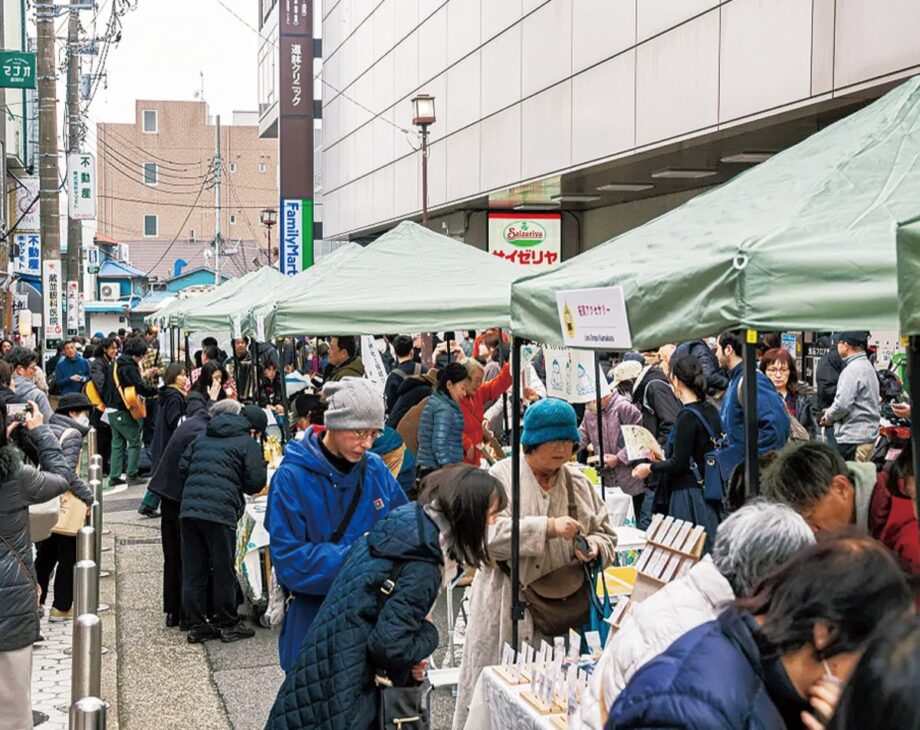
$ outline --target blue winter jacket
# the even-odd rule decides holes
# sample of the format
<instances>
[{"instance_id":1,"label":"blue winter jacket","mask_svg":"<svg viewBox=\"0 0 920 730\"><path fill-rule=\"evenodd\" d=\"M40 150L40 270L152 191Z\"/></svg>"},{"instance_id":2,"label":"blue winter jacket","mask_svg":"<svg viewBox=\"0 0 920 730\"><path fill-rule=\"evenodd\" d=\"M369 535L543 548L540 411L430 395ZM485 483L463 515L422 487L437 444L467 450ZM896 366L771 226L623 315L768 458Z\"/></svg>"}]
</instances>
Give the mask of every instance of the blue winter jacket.
<instances>
[{"instance_id":1,"label":"blue winter jacket","mask_svg":"<svg viewBox=\"0 0 920 730\"><path fill-rule=\"evenodd\" d=\"M664 652L641 667L634 675L611 708L606 728L620 730L635 728L680 728L688 730L785 730L784 717L768 690L767 677L775 674L775 669L769 672L755 640L753 618L730 607L716 620L704 624L683 635ZM787 719L799 710L796 701L788 703Z\"/></svg>"},{"instance_id":2,"label":"blue winter jacket","mask_svg":"<svg viewBox=\"0 0 920 730\"><path fill-rule=\"evenodd\" d=\"M757 370L758 451L762 454L766 452L783 448L789 438L790 430L790 418L782 398L766 375ZM730 373L730 382L723 399L721 410L723 429L728 438L729 446L744 446L744 414L739 393L739 386L742 381L743 363L739 363Z\"/></svg>"},{"instance_id":3,"label":"blue winter jacket","mask_svg":"<svg viewBox=\"0 0 920 730\"><path fill-rule=\"evenodd\" d=\"M265 525L270 535L270 553L278 581L295 596L285 616L279 640L280 665L286 671L290 670L307 633L352 544L391 510L407 502L406 496L382 460L375 454L367 453L361 499L339 544L328 542L345 515L363 472L360 463L347 474L340 473L323 456L316 433L310 432L300 441L289 442L283 459L271 482L265 519Z\"/></svg>"},{"instance_id":4,"label":"blue winter jacket","mask_svg":"<svg viewBox=\"0 0 920 730\"><path fill-rule=\"evenodd\" d=\"M447 395L436 391L429 399L420 418L418 432L418 441L419 445L416 460L420 467L435 468L448 464L463 462L463 445L462 441L464 426L463 416L459 404Z\"/></svg>"},{"instance_id":5,"label":"blue winter jacket","mask_svg":"<svg viewBox=\"0 0 920 730\"><path fill-rule=\"evenodd\" d=\"M407 685L411 667L429 656L438 646L438 631L426 618L440 590L443 560L438 528L417 503L397 508L368 534L357 540L311 627L292 671L286 676L275 702L266 728L273 730L308 728L312 730L354 730L372 727L376 712L375 672L383 669L395 685ZM379 590L398 564L402 565L391 594L384 599Z\"/></svg>"},{"instance_id":6,"label":"blue winter jacket","mask_svg":"<svg viewBox=\"0 0 920 730\"><path fill-rule=\"evenodd\" d=\"M79 354L72 360L62 356L58 361L54 371L54 378L56 390L60 395L82 392L84 385L90 378L90 363ZM78 382L70 380L73 375L80 375L83 379Z\"/></svg>"}]
</instances>

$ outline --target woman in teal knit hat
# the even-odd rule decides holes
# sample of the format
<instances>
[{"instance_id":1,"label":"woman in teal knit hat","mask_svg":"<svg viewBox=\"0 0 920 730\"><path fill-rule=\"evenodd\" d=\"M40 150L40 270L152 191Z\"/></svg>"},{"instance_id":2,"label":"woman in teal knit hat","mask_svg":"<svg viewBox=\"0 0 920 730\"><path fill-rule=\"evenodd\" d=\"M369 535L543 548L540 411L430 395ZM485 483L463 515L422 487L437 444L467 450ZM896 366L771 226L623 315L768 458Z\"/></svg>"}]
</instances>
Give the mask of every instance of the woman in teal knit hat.
<instances>
[{"instance_id":1,"label":"woman in teal knit hat","mask_svg":"<svg viewBox=\"0 0 920 730\"><path fill-rule=\"evenodd\" d=\"M549 397L529 407L524 416L522 444L520 515L520 580L523 587L577 560L584 562L598 560L605 566L613 564L616 539L605 505L591 483L569 463L580 440L575 412L570 404ZM509 497L509 505L497 518L488 548L495 564L482 567L474 580L470 594L470 606L453 727L457 730L467 722L468 706L481 669L499 663L503 644L511 641L511 581L503 567L509 567L511 556L511 461L509 457L493 466L490 473L502 483ZM527 609L519 626L519 639L537 647L542 639L552 640L552 636L543 636ZM587 541L591 551L586 555L575 550L574 537L580 533Z\"/></svg>"}]
</instances>

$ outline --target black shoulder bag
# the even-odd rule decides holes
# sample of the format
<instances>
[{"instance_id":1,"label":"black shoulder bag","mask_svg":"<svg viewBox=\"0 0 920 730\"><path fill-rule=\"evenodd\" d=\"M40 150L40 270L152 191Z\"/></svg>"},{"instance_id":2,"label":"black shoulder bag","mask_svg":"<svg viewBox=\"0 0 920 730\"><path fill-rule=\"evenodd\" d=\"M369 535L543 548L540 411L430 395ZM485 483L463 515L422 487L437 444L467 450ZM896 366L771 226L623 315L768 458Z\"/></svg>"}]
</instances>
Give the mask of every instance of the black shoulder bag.
<instances>
[{"instance_id":1,"label":"black shoulder bag","mask_svg":"<svg viewBox=\"0 0 920 730\"><path fill-rule=\"evenodd\" d=\"M376 671L375 681L378 691L378 702L377 725L378 730L429 730L431 726L430 696L432 689L430 682L426 678L421 684L409 686L395 686L383 671ZM406 563L400 560L394 567L388 578L381 584L377 596L377 614L378 620L386 601L393 592L398 578Z\"/></svg>"},{"instance_id":2,"label":"black shoulder bag","mask_svg":"<svg viewBox=\"0 0 920 730\"><path fill-rule=\"evenodd\" d=\"M366 472L367 459L364 457L361 463L361 471L358 484L352 499L340 524L330 538L329 542L334 543L338 543L342 538L350 523L362 495Z\"/></svg>"}]
</instances>

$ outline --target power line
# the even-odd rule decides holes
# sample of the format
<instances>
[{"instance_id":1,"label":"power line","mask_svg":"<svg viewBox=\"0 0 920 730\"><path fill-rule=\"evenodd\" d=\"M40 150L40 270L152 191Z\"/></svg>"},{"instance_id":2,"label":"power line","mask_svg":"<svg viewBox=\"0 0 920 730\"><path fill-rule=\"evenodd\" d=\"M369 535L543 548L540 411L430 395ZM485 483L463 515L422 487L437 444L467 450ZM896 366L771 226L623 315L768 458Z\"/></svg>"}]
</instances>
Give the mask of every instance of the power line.
<instances>
[{"instance_id":1,"label":"power line","mask_svg":"<svg viewBox=\"0 0 920 730\"><path fill-rule=\"evenodd\" d=\"M160 163L153 162L139 161L131 158L105 143L100 141L98 147L112 157L128 167L136 167L143 173L147 164L152 164L156 166L157 181L161 178L165 178L166 182L170 182L170 178L179 181L186 181L193 180L197 183L205 173L201 173L189 175L182 174L172 171L168 168L163 168ZM203 166L203 161L198 163Z\"/></svg>"},{"instance_id":2,"label":"power line","mask_svg":"<svg viewBox=\"0 0 920 730\"><path fill-rule=\"evenodd\" d=\"M99 199L115 200L121 202L145 204L156 207L178 207L185 208L188 204L176 202L162 202L154 201L138 198L130 198L112 195L99 195ZM244 206L240 205L232 208L242 210L261 210L265 208L265 205L251 206ZM205 210L213 210L213 205L202 204L196 207ZM190 195L193 193L168 193L174 195Z\"/></svg>"},{"instance_id":3,"label":"power line","mask_svg":"<svg viewBox=\"0 0 920 730\"><path fill-rule=\"evenodd\" d=\"M99 121L87 113L83 113L85 117L97 125L105 125L105 130L103 135L106 139L111 135L119 139L124 144L129 147L137 150L153 160L176 166L198 164L197 162L179 161L171 160L161 157L150 151L138 145L125 136L115 130L111 124ZM98 140L100 136L97 130L91 130L87 125L87 131L92 133Z\"/></svg>"},{"instance_id":4,"label":"power line","mask_svg":"<svg viewBox=\"0 0 920 730\"><path fill-rule=\"evenodd\" d=\"M125 150L116 146L113 142L100 136L94 132L93 134L96 138L94 144L99 148L104 148L136 165L140 165L153 160L148 160L141 161L130 156L137 153L133 150ZM180 167L176 166L172 163L156 161L158 168L166 170L172 173L184 173L189 172L191 167L196 166L201 166L207 164L207 160L199 160L194 162L185 163L185 167ZM140 154L145 154L142 149ZM197 175L192 175L192 177L197 177ZM186 179L190 176L186 175Z\"/></svg>"},{"instance_id":5,"label":"power line","mask_svg":"<svg viewBox=\"0 0 920 730\"><path fill-rule=\"evenodd\" d=\"M214 0L216 2L241 23L251 30L259 35L260 39L268 43L274 47L277 48L276 44L269 38L265 36L254 26L237 13L237 12L224 3L223 0Z\"/></svg>"},{"instance_id":6,"label":"power line","mask_svg":"<svg viewBox=\"0 0 920 730\"><path fill-rule=\"evenodd\" d=\"M149 277L152 272L158 267L166 257L181 235L193 213L205 189L205 180L203 180L195 200L192 204L187 213L174 238L154 265L146 272L145 276Z\"/></svg>"}]
</instances>

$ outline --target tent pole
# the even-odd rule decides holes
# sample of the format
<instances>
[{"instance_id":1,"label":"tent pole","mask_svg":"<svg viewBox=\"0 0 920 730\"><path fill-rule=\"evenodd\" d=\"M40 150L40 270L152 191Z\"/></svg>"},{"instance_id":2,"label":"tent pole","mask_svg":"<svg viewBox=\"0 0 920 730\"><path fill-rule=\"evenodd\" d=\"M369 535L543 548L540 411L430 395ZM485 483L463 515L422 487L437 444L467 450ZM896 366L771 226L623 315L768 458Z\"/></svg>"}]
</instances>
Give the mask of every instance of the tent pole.
<instances>
[{"instance_id":1,"label":"tent pole","mask_svg":"<svg viewBox=\"0 0 920 730\"><path fill-rule=\"evenodd\" d=\"M170 357L170 362L176 362L175 341L175 331L173 327L169 326Z\"/></svg>"},{"instance_id":2,"label":"tent pole","mask_svg":"<svg viewBox=\"0 0 920 730\"><path fill-rule=\"evenodd\" d=\"M502 443L508 432L509 428L508 419L508 402L507 404L508 397L507 392L502 392ZM502 343L503 345L503 331L501 327L498 329L499 345L498 349L499 353L499 363L501 367L504 367L505 361ZM475 359L478 353L474 352L472 356Z\"/></svg>"},{"instance_id":3,"label":"tent pole","mask_svg":"<svg viewBox=\"0 0 920 730\"><path fill-rule=\"evenodd\" d=\"M521 421L520 417L521 401L521 355L522 339L512 336L512 363L513 379L512 402L512 447L511 456L512 462L511 507L512 514L511 533L511 590L512 602L511 609L512 629L511 644L518 651L518 622L523 619L525 605L520 599L519 589L520 583L520 527L521 469Z\"/></svg>"},{"instance_id":4,"label":"tent pole","mask_svg":"<svg viewBox=\"0 0 920 730\"><path fill-rule=\"evenodd\" d=\"M745 498L748 499L759 494L759 467L757 401L757 370L756 353L757 331L750 329L746 331L745 342L743 348L743 377L742 400L744 419L745 446L744 451Z\"/></svg>"},{"instance_id":5,"label":"tent pole","mask_svg":"<svg viewBox=\"0 0 920 730\"><path fill-rule=\"evenodd\" d=\"M185 356L186 368L189 373L191 372L191 361L189 349L189 332L185 331L184 334L184 340Z\"/></svg>"},{"instance_id":6,"label":"tent pole","mask_svg":"<svg viewBox=\"0 0 920 730\"><path fill-rule=\"evenodd\" d=\"M602 394L600 378L601 376L601 365L600 352L595 350L594 353L594 361L596 388L595 397L597 430L598 440L599 461L597 469L600 481L602 500L606 502L605 481L604 477L605 459L605 451L603 425Z\"/></svg>"},{"instance_id":7,"label":"tent pole","mask_svg":"<svg viewBox=\"0 0 920 730\"><path fill-rule=\"evenodd\" d=\"M259 363L258 342L257 337L253 336L251 340L253 351L252 377L254 381L254 387L253 391L255 398L255 404L260 407L262 407L261 400L261 379L259 371Z\"/></svg>"},{"instance_id":8,"label":"tent pole","mask_svg":"<svg viewBox=\"0 0 920 730\"><path fill-rule=\"evenodd\" d=\"M911 393L920 393L920 336L914 335L909 337L908 354L908 377ZM920 476L920 431L915 424L917 419L913 418L911 432L913 473ZM920 512L920 492L914 497Z\"/></svg>"}]
</instances>

